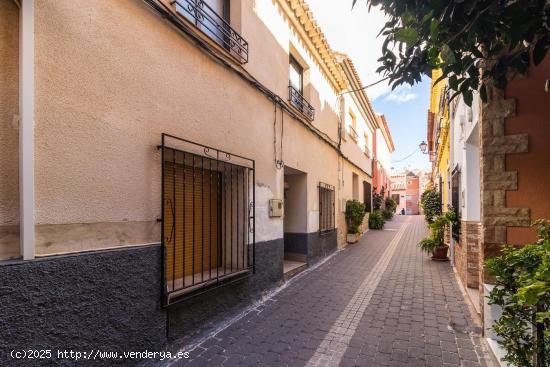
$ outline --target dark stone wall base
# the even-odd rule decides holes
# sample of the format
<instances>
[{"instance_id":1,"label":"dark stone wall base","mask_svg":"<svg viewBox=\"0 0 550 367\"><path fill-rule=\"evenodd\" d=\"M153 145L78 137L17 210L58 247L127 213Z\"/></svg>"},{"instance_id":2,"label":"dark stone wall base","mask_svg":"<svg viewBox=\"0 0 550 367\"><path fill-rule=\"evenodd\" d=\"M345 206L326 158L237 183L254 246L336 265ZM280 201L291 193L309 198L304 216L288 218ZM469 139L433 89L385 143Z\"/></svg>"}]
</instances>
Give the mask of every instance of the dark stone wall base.
<instances>
[{"instance_id":1,"label":"dark stone wall base","mask_svg":"<svg viewBox=\"0 0 550 367\"><path fill-rule=\"evenodd\" d=\"M52 360L33 360L39 365L75 365L75 360L57 359L57 350L89 351L93 349L102 351L161 350L166 344L166 316L161 307L160 255L161 251L160 245L143 247L123 248L117 250L56 256L28 261L16 261L0 263L0 365L29 365L30 360L12 360L8 353L13 349L52 349ZM94 365L113 365L113 360L94 361ZM130 360L126 364L138 363Z\"/></svg>"},{"instance_id":2,"label":"dark stone wall base","mask_svg":"<svg viewBox=\"0 0 550 367\"><path fill-rule=\"evenodd\" d=\"M287 252L306 255L306 260L309 266L311 265L335 251L337 247L337 231L325 233L322 234L318 232L306 233L284 233L284 250Z\"/></svg>"},{"instance_id":3,"label":"dark stone wall base","mask_svg":"<svg viewBox=\"0 0 550 367\"><path fill-rule=\"evenodd\" d=\"M294 233L284 232L284 251L290 253L306 255L308 251L308 233Z\"/></svg>"},{"instance_id":4,"label":"dark stone wall base","mask_svg":"<svg viewBox=\"0 0 550 367\"><path fill-rule=\"evenodd\" d=\"M10 358L9 351L13 349L41 349L87 351L94 349L105 351L161 351L171 347L168 343L178 339L178 347L184 346L180 341L187 341L210 332L221 322L226 320L261 298L262 293L283 282L284 239L278 239L256 244L256 273L246 278L196 296L176 305L166 308L161 308L161 246L129 247L113 250L54 256L28 261L0 262L0 365L28 365L28 360L17 361ZM58 360L56 355L53 360L44 360L44 365L74 365L75 360ZM113 365L113 360L94 361L93 365ZM121 365L135 365L140 362L136 360L121 360Z\"/></svg>"},{"instance_id":5,"label":"dark stone wall base","mask_svg":"<svg viewBox=\"0 0 550 367\"><path fill-rule=\"evenodd\" d=\"M322 234L318 232L308 233L307 235L308 239L307 240L308 245L307 260L309 266L317 262L323 258L329 255L336 250L337 246L337 234L336 230L331 232L325 233Z\"/></svg>"}]
</instances>

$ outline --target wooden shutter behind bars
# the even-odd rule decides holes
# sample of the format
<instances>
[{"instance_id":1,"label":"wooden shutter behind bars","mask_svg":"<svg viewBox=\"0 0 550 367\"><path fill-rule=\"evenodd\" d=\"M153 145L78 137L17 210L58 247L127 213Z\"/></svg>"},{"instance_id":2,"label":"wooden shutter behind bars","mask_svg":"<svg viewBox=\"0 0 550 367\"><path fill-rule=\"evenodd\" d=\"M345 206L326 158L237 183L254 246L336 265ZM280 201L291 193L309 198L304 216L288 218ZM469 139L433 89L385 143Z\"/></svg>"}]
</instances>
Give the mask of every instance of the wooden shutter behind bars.
<instances>
[{"instance_id":1,"label":"wooden shutter behind bars","mask_svg":"<svg viewBox=\"0 0 550 367\"><path fill-rule=\"evenodd\" d=\"M221 247L219 243L220 211L221 177L220 173L209 169L210 160L205 160L203 169L201 159L197 159L195 168L177 163L166 162L164 170L165 187L164 222L166 265L166 281L171 282L182 278L184 273L186 277L185 286L190 285L192 280L189 276L195 273L195 283L216 277L216 270L221 259L220 255Z\"/></svg>"}]
</instances>

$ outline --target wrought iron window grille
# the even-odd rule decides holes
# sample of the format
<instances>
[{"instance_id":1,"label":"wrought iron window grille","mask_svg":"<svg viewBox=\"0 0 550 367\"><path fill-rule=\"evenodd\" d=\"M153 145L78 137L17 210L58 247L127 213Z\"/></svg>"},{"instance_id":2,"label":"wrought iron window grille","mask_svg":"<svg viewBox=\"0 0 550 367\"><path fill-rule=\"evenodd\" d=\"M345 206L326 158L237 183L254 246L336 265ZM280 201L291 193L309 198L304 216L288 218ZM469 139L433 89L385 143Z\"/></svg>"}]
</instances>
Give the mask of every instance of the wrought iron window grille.
<instances>
[{"instance_id":1,"label":"wrought iron window grille","mask_svg":"<svg viewBox=\"0 0 550 367\"><path fill-rule=\"evenodd\" d=\"M367 181L363 181L363 195L364 199L365 211L370 213L372 210L372 184Z\"/></svg>"},{"instance_id":2,"label":"wrought iron window grille","mask_svg":"<svg viewBox=\"0 0 550 367\"><path fill-rule=\"evenodd\" d=\"M288 99L291 105L297 109L307 118L311 121L314 120L315 114L315 110L311 104L307 101L297 89L290 85L289 86L289 95Z\"/></svg>"},{"instance_id":3,"label":"wrought iron window grille","mask_svg":"<svg viewBox=\"0 0 550 367\"><path fill-rule=\"evenodd\" d=\"M319 193L319 232L322 234L333 232L335 229L335 186L330 185L319 181L319 187L318 185Z\"/></svg>"},{"instance_id":4,"label":"wrought iron window grille","mask_svg":"<svg viewBox=\"0 0 550 367\"><path fill-rule=\"evenodd\" d=\"M192 22L210 38L228 51L242 63L247 63L249 50L248 42L234 29L230 25L228 21L221 16L204 1L200 0L175 0L170 4L175 5L176 11L178 13Z\"/></svg>"},{"instance_id":5,"label":"wrought iron window grille","mask_svg":"<svg viewBox=\"0 0 550 367\"><path fill-rule=\"evenodd\" d=\"M349 125L349 127L348 132L352 139L356 142L358 142L358 134L354 128L352 127L354 126Z\"/></svg>"},{"instance_id":6,"label":"wrought iron window grille","mask_svg":"<svg viewBox=\"0 0 550 367\"><path fill-rule=\"evenodd\" d=\"M161 191L162 285L163 305L168 306L197 294L251 274L255 271L255 161L247 158L167 134L161 134Z\"/></svg>"}]
</instances>

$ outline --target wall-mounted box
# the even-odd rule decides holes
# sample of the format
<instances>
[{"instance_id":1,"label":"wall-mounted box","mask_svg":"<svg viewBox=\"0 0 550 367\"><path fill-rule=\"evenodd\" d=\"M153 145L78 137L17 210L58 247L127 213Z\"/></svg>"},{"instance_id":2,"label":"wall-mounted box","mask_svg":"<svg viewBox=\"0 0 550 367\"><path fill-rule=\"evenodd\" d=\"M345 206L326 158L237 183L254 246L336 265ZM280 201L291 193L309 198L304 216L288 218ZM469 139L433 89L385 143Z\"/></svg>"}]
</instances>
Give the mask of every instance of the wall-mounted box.
<instances>
[{"instance_id":1,"label":"wall-mounted box","mask_svg":"<svg viewBox=\"0 0 550 367\"><path fill-rule=\"evenodd\" d=\"M348 199L341 199L340 209L343 214L346 210L347 202Z\"/></svg>"},{"instance_id":2,"label":"wall-mounted box","mask_svg":"<svg viewBox=\"0 0 550 367\"><path fill-rule=\"evenodd\" d=\"M269 217L282 217L283 215L283 201L278 199L270 199L269 202Z\"/></svg>"}]
</instances>

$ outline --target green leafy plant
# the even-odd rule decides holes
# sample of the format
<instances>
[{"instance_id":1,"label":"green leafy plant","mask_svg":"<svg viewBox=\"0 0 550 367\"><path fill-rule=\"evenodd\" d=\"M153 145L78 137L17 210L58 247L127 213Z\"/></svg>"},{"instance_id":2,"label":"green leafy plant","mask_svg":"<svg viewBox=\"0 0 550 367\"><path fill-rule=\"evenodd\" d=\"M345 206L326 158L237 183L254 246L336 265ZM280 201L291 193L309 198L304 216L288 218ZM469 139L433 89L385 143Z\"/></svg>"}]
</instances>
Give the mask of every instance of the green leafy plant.
<instances>
[{"instance_id":1,"label":"green leafy plant","mask_svg":"<svg viewBox=\"0 0 550 367\"><path fill-rule=\"evenodd\" d=\"M434 219L442 213L442 206L440 194L436 189L428 189L422 193L421 198L421 204L427 223L432 223Z\"/></svg>"},{"instance_id":2,"label":"green leafy plant","mask_svg":"<svg viewBox=\"0 0 550 367\"><path fill-rule=\"evenodd\" d=\"M431 237L427 237L427 238L422 239L419 244L420 250L428 254L432 254L441 244L432 238Z\"/></svg>"},{"instance_id":3,"label":"green leafy plant","mask_svg":"<svg viewBox=\"0 0 550 367\"><path fill-rule=\"evenodd\" d=\"M383 186L378 194L376 191L376 188L374 188L372 197L373 207L374 210L378 210L382 209L382 205L384 201L384 197L385 191Z\"/></svg>"},{"instance_id":4,"label":"green leafy plant","mask_svg":"<svg viewBox=\"0 0 550 367\"><path fill-rule=\"evenodd\" d=\"M504 90L510 74L525 74L532 64L537 65L541 63L550 47L550 2L543 0L503 1L499 0L472 1L365 0L366 4L379 7L389 18L379 33L384 39L378 72L382 72L393 88L403 84L414 84L420 82L422 75L430 74L432 69L440 69L442 73L441 79L447 79L454 96L462 95L466 104L471 105L474 92L478 90L483 101L487 100L489 84Z\"/></svg>"},{"instance_id":5,"label":"green leafy plant","mask_svg":"<svg viewBox=\"0 0 550 367\"><path fill-rule=\"evenodd\" d=\"M392 219L394 215L394 212L386 208L386 209L381 210L381 213L384 220L387 221Z\"/></svg>"},{"instance_id":6,"label":"green leafy plant","mask_svg":"<svg viewBox=\"0 0 550 367\"><path fill-rule=\"evenodd\" d=\"M500 343L507 352L503 360L520 367L535 367L550 366L550 222L546 220L539 220L534 223L537 227L538 239L536 243L527 245L521 248L516 248L506 245L502 248L502 255L487 260L486 264L491 273L496 278L495 286L489 295L489 303L502 307L502 316L494 323L493 330L501 339Z\"/></svg>"},{"instance_id":7,"label":"green leafy plant","mask_svg":"<svg viewBox=\"0 0 550 367\"><path fill-rule=\"evenodd\" d=\"M385 220L383 219L382 214L380 210L374 210L369 216L368 220L369 228L379 230L383 229L384 223L385 225Z\"/></svg>"},{"instance_id":8,"label":"green leafy plant","mask_svg":"<svg viewBox=\"0 0 550 367\"><path fill-rule=\"evenodd\" d=\"M391 213L395 213L397 207L397 203L394 198L390 197L387 197L385 201L385 207L387 211L388 209Z\"/></svg>"},{"instance_id":9,"label":"green leafy plant","mask_svg":"<svg viewBox=\"0 0 550 367\"><path fill-rule=\"evenodd\" d=\"M459 213L458 208L457 208L450 205L448 207L447 215L451 225L451 234L452 236L455 241L459 241L460 237L460 217Z\"/></svg>"},{"instance_id":10,"label":"green leafy plant","mask_svg":"<svg viewBox=\"0 0 550 367\"><path fill-rule=\"evenodd\" d=\"M448 212L441 215L436 216L428 226L430 230L430 236L420 241L419 246L421 250L429 254L433 253L435 249L441 246L445 246L444 240L445 230L446 226L452 224L455 220L453 213Z\"/></svg>"},{"instance_id":11,"label":"green leafy plant","mask_svg":"<svg viewBox=\"0 0 550 367\"><path fill-rule=\"evenodd\" d=\"M364 204L356 200L348 200L346 203L345 217L348 227L348 233L353 234L360 233L360 227L363 221L365 214L365 208Z\"/></svg>"}]
</instances>

